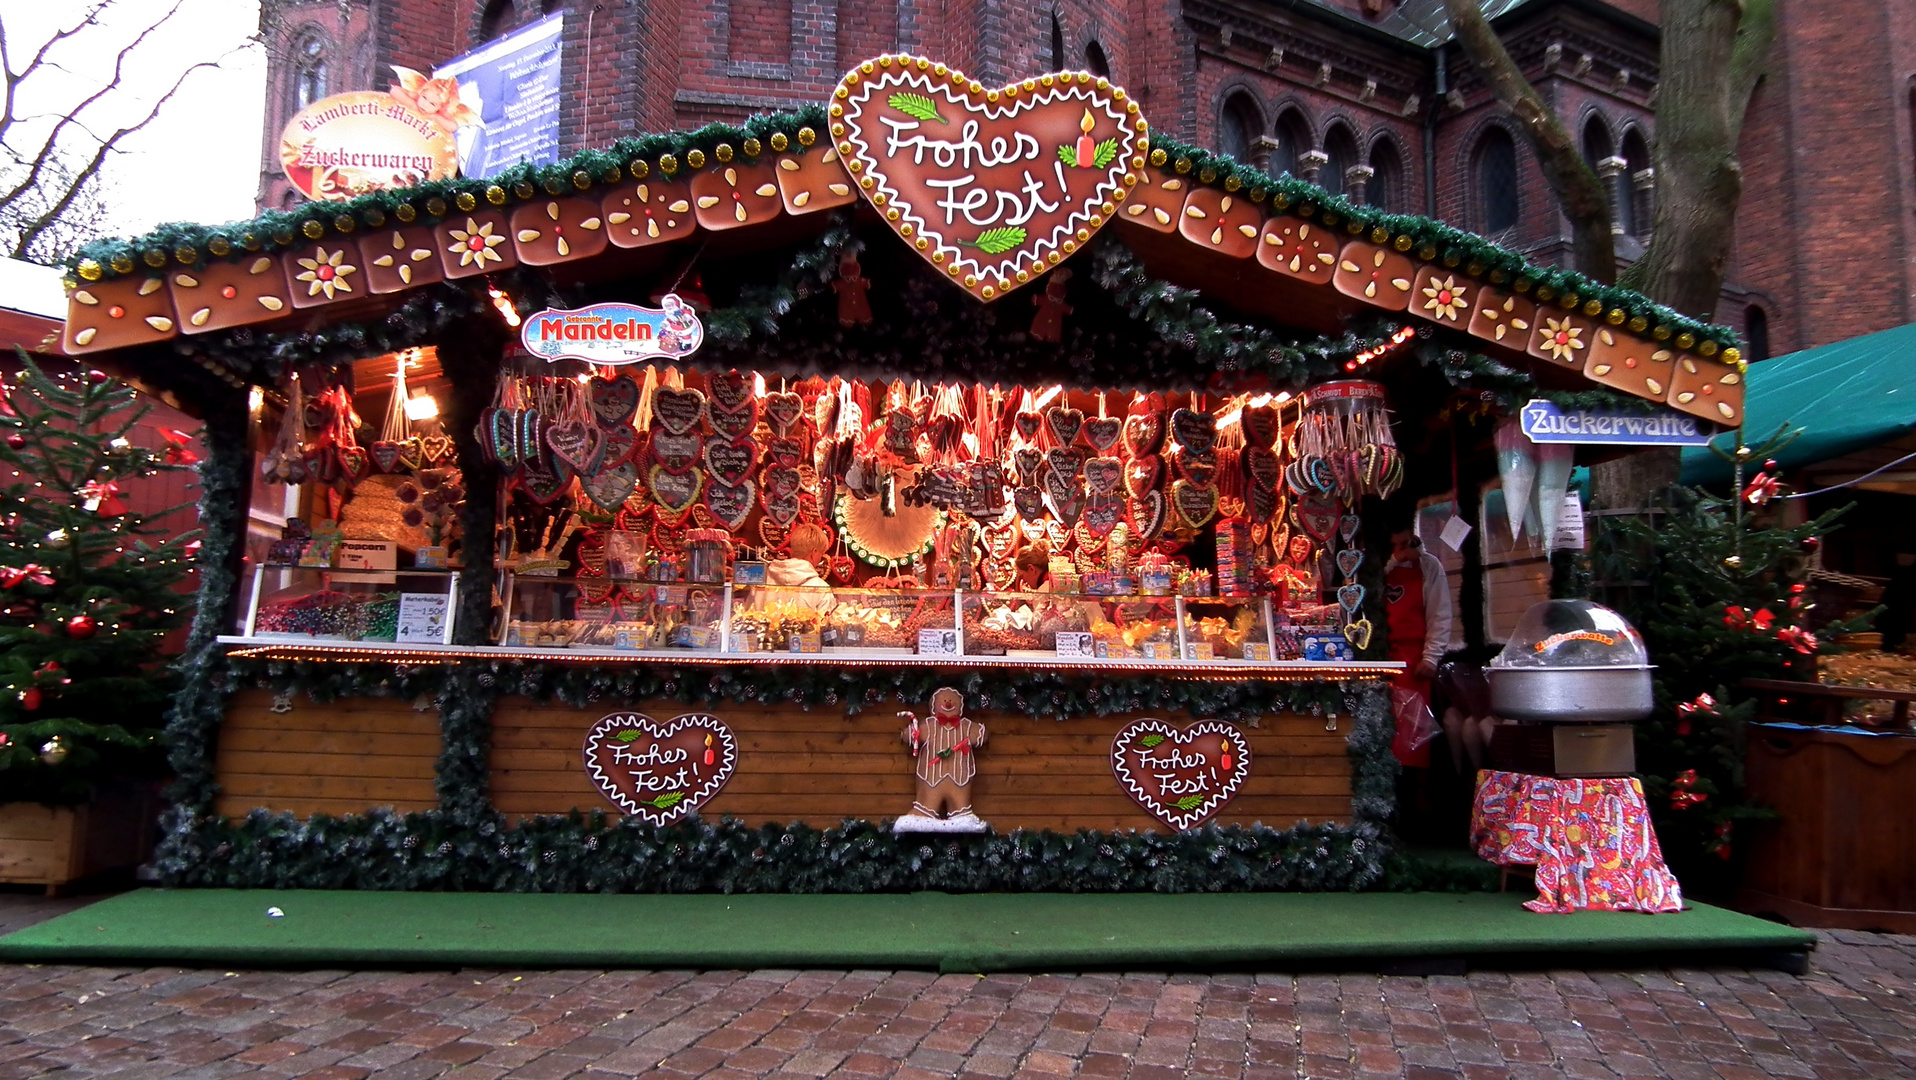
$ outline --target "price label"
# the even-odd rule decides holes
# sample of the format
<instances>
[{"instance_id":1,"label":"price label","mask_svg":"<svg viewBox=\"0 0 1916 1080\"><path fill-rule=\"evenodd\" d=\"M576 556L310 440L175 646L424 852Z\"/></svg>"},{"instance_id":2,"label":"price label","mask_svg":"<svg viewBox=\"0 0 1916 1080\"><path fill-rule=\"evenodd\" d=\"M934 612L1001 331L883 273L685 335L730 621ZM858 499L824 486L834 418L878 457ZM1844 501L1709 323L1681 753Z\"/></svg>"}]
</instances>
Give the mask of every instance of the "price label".
<instances>
[{"instance_id":1,"label":"price label","mask_svg":"<svg viewBox=\"0 0 1916 1080\"><path fill-rule=\"evenodd\" d=\"M948 629L921 629L918 633L917 654L922 655L947 655L954 656L958 654L958 646L957 631Z\"/></svg>"},{"instance_id":2,"label":"price label","mask_svg":"<svg viewBox=\"0 0 1916 1080\"><path fill-rule=\"evenodd\" d=\"M444 637L448 610L448 597L443 594L426 594L406 593L400 597L398 617L395 640L399 642L441 643Z\"/></svg>"},{"instance_id":3,"label":"price label","mask_svg":"<svg viewBox=\"0 0 1916 1080\"><path fill-rule=\"evenodd\" d=\"M1056 655L1063 657L1094 657L1093 635L1088 632L1059 632L1056 636Z\"/></svg>"},{"instance_id":4,"label":"price label","mask_svg":"<svg viewBox=\"0 0 1916 1080\"><path fill-rule=\"evenodd\" d=\"M1214 659L1214 647L1210 641L1186 643L1186 659L1208 661Z\"/></svg>"},{"instance_id":5,"label":"price label","mask_svg":"<svg viewBox=\"0 0 1916 1080\"><path fill-rule=\"evenodd\" d=\"M1268 661L1272 660L1270 646L1266 643L1247 643L1243 647L1243 659L1247 661Z\"/></svg>"}]
</instances>

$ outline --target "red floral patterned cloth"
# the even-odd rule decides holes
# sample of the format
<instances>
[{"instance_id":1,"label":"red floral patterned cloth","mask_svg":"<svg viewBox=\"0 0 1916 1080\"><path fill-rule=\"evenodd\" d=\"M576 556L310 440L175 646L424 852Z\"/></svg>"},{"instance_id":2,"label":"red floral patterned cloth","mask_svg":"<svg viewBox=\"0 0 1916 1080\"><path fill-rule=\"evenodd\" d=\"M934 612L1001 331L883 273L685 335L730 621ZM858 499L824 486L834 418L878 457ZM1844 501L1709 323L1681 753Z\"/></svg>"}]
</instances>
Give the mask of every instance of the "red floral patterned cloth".
<instances>
[{"instance_id":1,"label":"red floral patterned cloth","mask_svg":"<svg viewBox=\"0 0 1916 1080\"><path fill-rule=\"evenodd\" d=\"M1638 779L1561 779L1483 769L1479 774L1471 825L1471 841L1479 857L1498 865L1535 864L1539 898L1524 905L1532 911L1622 910L1673 912L1683 909L1679 885L1664 863Z\"/></svg>"}]
</instances>

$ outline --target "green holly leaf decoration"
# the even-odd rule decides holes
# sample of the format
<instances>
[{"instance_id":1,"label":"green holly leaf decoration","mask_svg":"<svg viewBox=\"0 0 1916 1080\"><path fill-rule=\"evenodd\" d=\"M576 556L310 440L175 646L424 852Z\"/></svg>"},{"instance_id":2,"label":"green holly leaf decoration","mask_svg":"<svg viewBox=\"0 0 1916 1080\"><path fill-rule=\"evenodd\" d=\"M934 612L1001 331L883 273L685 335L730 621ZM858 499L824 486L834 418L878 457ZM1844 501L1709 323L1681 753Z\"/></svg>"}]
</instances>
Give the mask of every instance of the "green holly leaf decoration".
<instances>
[{"instance_id":1,"label":"green holly leaf decoration","mask_svg":"<svg viewBox=\"0 0 1916 1080\"><path fill-rule=\"evenodd\" d=\"M1058 155L1066 166L1074 168L1078 167L1074 146L1068 144L1058 146Z\"/></svg>"},{"instance_id":2,"label":"green holly leaf decoration","mask_svg":"<svg viewBox=\"0 0 1916 1080\"><path fill-rule=\"evenodd\" d=\"M624 743L630 743L642 737L642 733L637 730L626 730L618 733L614 738L618 741Z\"/></svg>"},{"instance_id":3,"label":"green holly leaf decoration","mask_svg":"<svg viewBox=\"0 0 1916 1080\"><path fill-rule=\"evenodd\" d=\"M1187 811L1195 809L1205 801L1205 797L1198 795L1188 795L1176 801L1173 805L1179 809Z\"/></svg>"},{"instance_id":4,"label":"green holly leaf decoration","mask_svg":"<svg viewBox=\"0 0 1916 1080\"><path fill-rule=\"evenodd\" d=\"M1116 155L1118 147L1118 142L1116 138L1110 138L1097 144L1094 160L1095 167L1103 168L1109 165Z\"/></svg>"},{"instance_id":5,"label":"green holly leaf decoration","mask_svg":"<svg viewBox=\"0 0 1916 1080\"><path fill-rule=\"evenodd\" d=\"M647 804L659 809L667 809L673 807L683 799L685 793L676 791L665 793L647 802Z\"/></svg>"},{"instance_id":6,"label":"green holly leaf decoration","mask_svg":"<svg viewBox=\"0 0 1916 1080\"><path fill-rule=\"evenodd\" d=\"M1021 227L1003 227L986 230L974 241L961 243L965 246L975 247L988 254L995 255L1011 250L1024 243L1027 235L1026 230Z\"/></svg>"},{"instance_id":7,"label":"green holly leaf decoration","mask_svg":"<svg viewBox=\"0 0 1916 1080\"><path fill-rule=\"evenodd\" d=\"M920 121L936 121L942 123L947 122L930 98L918 94L902 92L891 94L887 103L893 108Z\"/></svg>"},{"instance_id":8,"label":"green holly leaf decoration","mask_svg":"<svg viewBox=\"0 0 1916 1080\"><path fill-rule=\"evenodd\" d=\"M1139 743L1146 748L1153 748L1161 744L1165 741L1165 737L1161 735L1147 735L1139 738Z\"/></svg>"}]
</instances>

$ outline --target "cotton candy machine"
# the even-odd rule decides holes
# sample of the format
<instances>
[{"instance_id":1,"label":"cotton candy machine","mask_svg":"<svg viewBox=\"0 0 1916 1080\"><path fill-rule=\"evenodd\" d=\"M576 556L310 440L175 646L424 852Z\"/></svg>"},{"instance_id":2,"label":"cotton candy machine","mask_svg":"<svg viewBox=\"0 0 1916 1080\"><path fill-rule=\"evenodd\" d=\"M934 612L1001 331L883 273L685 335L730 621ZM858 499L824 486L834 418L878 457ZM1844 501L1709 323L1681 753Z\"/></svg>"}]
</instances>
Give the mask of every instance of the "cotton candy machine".
<instances>
[{"instance_id":1,"label":"cotton candy machine","mask_svg":"<svg viewBox=\"0 0 1916 1080\"><path fill-rule=\"evenodd\" d=\"M1486 670L1494 715L1519 722L1516 728L1499 727L1493 738L1493 760L1501 748L1524 759L1503 767L1566 776L1620 776L1634 771L1634 734L1630 723L1651 713L1653 706L1651 667L1640 634L1618 612L1585 600L1554 600L1537 603L1526 612L1501 653Z\"/></svg>"}]
</instances>

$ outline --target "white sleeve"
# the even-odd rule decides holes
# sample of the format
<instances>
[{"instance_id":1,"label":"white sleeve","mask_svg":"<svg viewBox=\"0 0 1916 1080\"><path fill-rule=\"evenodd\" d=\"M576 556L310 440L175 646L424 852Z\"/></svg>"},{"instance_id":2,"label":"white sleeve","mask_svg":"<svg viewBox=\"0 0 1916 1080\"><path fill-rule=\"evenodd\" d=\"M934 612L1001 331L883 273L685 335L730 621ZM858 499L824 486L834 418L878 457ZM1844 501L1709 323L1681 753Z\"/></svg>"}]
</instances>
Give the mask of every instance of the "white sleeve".
<instances>
[{"instance_id":1,"label":"white sleeve","mask_svg":"<svg viewBox=\"0 0 1916 1080\"><path fill-rule=\"evenodd\" d=\"M1446 573L1440 561L1428 552L1422 552L1420 561L1423 583L1423 600L1426 628L1423 658L1433 664L1438 663L1451 646L1453 615L1450 593Z\"/></svg>"}]
</instances>

